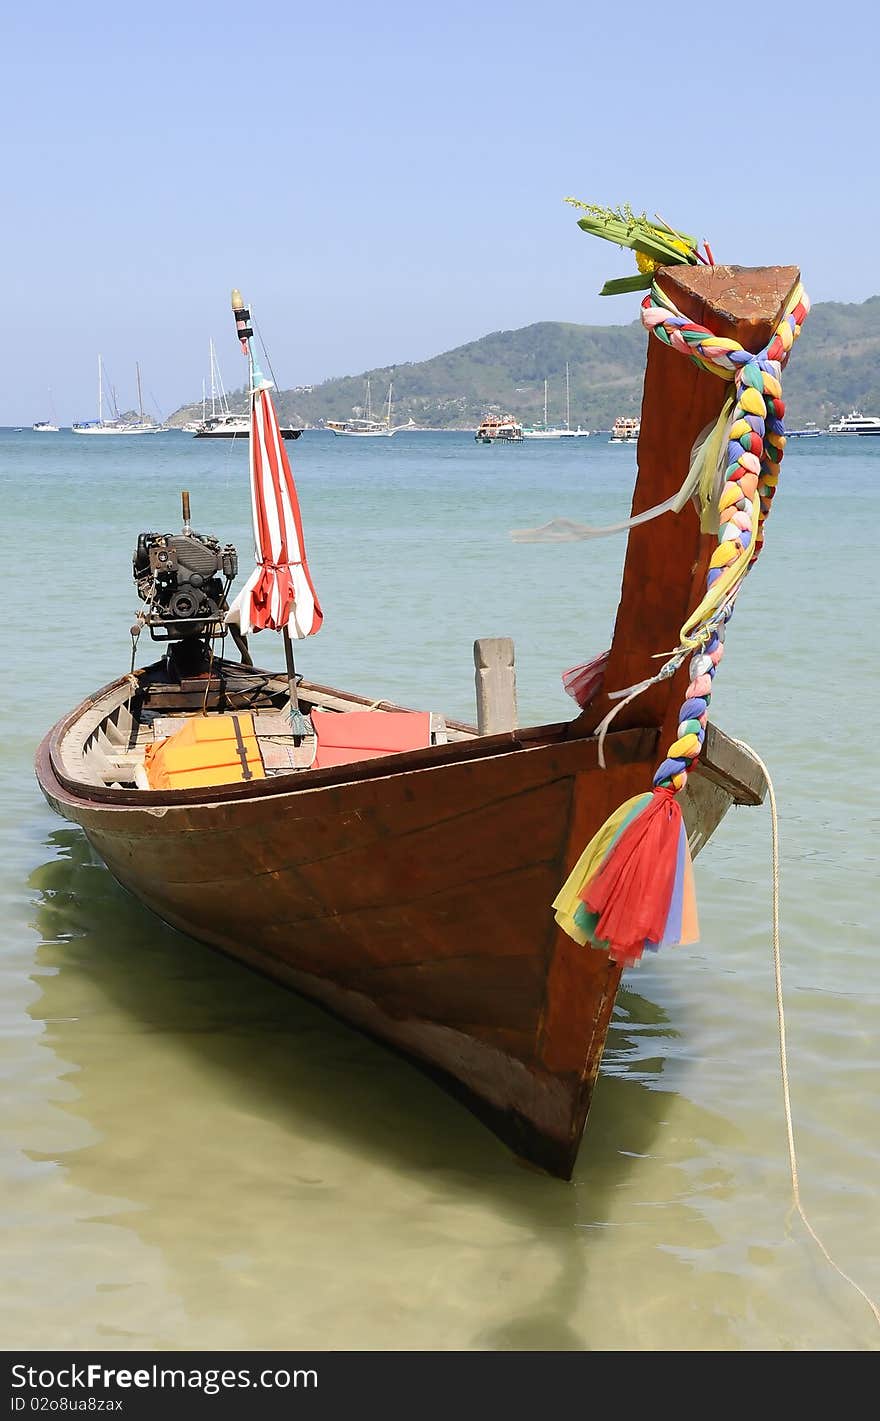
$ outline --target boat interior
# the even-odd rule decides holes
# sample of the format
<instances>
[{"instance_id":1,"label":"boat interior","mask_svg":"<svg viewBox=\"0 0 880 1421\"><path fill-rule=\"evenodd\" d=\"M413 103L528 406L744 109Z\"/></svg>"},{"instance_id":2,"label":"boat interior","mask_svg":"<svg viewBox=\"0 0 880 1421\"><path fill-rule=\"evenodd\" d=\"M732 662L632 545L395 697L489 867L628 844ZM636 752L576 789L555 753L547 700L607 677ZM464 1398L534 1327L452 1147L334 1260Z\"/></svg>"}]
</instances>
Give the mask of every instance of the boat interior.
<instances>
[{"instance_id":1,"label":"boat interior","mask_svg":"<svg viewBox=\"0 0 880 1421\"><path fill-rule=\"evenodd\" d=\"M292 717L289 677L232 661L216 661L208 675L174 676L166 658L107 687L72 716L56 745L64 775L80 785L123 790L189 787L193 778L157 782L151 775L156 750L184 732L206 727L213 740L228 726L231 755L209 754L199 784L234 782L246 778L268 778L474 738L477 727L447 720L441 713L409 710L386 700L375 701L304 681L297 675L298 717ZM236 724L251 746L250 774L241 753L241 735L236 736Z\"/></svg>"}]
</instances>

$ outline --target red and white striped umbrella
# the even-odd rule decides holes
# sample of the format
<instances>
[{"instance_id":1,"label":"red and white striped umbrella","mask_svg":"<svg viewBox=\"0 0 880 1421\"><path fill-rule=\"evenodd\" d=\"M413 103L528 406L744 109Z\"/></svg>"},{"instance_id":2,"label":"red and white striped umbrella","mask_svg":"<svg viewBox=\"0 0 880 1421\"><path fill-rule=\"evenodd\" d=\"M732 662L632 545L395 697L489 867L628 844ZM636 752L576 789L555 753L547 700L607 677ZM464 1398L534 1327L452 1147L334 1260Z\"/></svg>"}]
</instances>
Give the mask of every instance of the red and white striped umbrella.
<instances>
[{"instance_id":1,"label":"red and white striped umbrella","mask_svg":"<svg viewBox=\"0 0 880 1421\"><path fill-rule=\"evenodd\" d=\"M252 359L252 375L249 455L256 568L231 604L225 621L238 624L243 632L286 629L297 640L319 631L323 617L306 559L299 502L269 386Z\"/></svg>"}]
</instances>

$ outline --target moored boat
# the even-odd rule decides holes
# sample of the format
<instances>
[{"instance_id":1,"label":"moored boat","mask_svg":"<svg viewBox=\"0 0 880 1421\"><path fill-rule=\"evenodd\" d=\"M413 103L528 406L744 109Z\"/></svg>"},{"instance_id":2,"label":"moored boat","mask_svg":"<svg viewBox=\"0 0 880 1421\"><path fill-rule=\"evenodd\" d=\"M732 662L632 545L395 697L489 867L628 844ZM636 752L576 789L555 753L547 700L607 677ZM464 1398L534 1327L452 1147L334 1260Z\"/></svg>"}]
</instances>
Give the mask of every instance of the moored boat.
<instances>
[{"instance_id":1,"label":"moored boat","mask_svg":"<svg viewBox=\"0 0 880 1421\"><path fill-rule=\"evenodd\" d=\"M365 397L362 415L355 415L345 420L326 419L325 427L337 436L363 438L390 437L403 430L415 428L414 423L411 419L403 425L393 426L392 419L393 382L390 382L386 399L386 411L384 420L376 420L372 415L371 382L369 378L365 381Z\"/></svg>"},{"instance_id":2,"label":"moored boat","mask_svg":"<svg viewBox=\"0 0 880 1421\"><path fill-rule=\"evenodd\" d=\"M614 421L608 443L623 443L634 444L638 442L640 427L640 420L635 417L618 416Z\"/></svg>"},{"instance_id":3,"label":"moored boat","mask_svg":"<svg viewBox=\"0 0 880 1421\"><path fill-rule=\"evenodd\" d=\"M104 415L104 370L102 356L98 354L98 416L96 420L75 422L72 426L72 433L83 436L135 436L155 434L161 432L161 426L144 415L139 364L136 363L136 376L139 412L137 418L132 417L122 418L115 408L115 396L111 395L114 408L114 417L108 420Z\"/></svg>"},{"instance_id":4,"label":"moored boat","mask_svg":"<svg viewBox=\"0 0 880 1421\"><path fill-rule=\"evenodd\" d=\"M548 380L544 380L544 399L543 424L523 427L523 439L528 440L554 440L571 439L589 436L589 431L582 429L580 425L575 429L571 429L570 408L570 364L566 361L565 374L566 404L565 425L550 425L548 418Z\"/></svg>"},{"instance_id":5,"label":"moored boat","mask_svg":"<svg viewBox=\"0 0 880 1421\"><path fill-rule=\"evenodd\" d=\"M226 597L236 573L234 550L192 532L186 508L182 533L139 538L134 566L151 636L169 641L165 657L90 694L46 735L37 754L36 775L49 804L83 831L114 876L163 919L305 995L406 1055L457 1095L516 1152L562 1178L571 1175L587 1118L624 961L575 940L550 906L591 839L619 806L650 784L663 747L675 739L693 668L685 657L606 727L612 692L653 674L655 653L677 644L681 626L702 598L715 546L690 502L675 517L631 529L613 642L574 719L551 725L516 726L509 646L477 643L478 723L470 725L297 679L290 657L281 673L255 669L241 629L241 663L213 657L213 645L231 616ZM660 341L650 340L633 508L635 514L666 499L681 479L696 439L722 413L725 383ZM657 273L666 294L687 319L757 352L769 346L798 281L796 269L668 268ZM764 778L745 749L705 722L680 795L687 837L697 853L732 804L758 804L764 796ZM181 734L223 741L229 756L224 779L198 778L190 758L176 783L173 754ZM252 421L266 416L267 394L251 376ZM303 591L307 631L314 630L314 588ZM266 438L250 439L251 464ZM283 444L267 444L284 466Z\"/></svg>"},{"instance_id":6,"label":"moored boat","mask_svg":"<svg viewBox=\"0 0 880 1421\"><path fill-rule=\"evenodd\" d=\"M476 430L475 437L476 442L485 444L522 442L524 438L523 425L509 415L492 415L484 418Z\"/></svg>"},{"instance_id":7,"label":"moored boat","mask_svg":"<svg viewBox=\"0 0 880 1421\"><path fill-rule=\"evenodd\" d=\"M192 432L195 438L206 439L248 439L250 435L250 421L246 415L237 415L231 412L209 417L203 422L187 427L187 432ZM279 425L282 438L292 440L299 438L302 432L301 428L288 425Z\"/></svg>"},{"instance_id":8,"label":"moored boat","mask_svg":"<svg viewBox=\"0 0 880 1421\"><path fill-rule=\"evenodd\" d=\"M880 416L864 415L859 409L853 409L850 413L829 424L827 433L835 435L880 436Z\"/></svg>"}]
</instances>

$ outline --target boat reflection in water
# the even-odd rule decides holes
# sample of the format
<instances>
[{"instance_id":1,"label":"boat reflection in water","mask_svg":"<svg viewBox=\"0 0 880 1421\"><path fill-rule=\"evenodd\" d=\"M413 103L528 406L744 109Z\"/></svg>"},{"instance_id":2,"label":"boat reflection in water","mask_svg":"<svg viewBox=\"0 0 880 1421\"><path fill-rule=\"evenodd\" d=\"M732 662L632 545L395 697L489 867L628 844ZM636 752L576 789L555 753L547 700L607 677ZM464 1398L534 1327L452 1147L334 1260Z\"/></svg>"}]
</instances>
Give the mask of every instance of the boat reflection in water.
<instances>
[{"instance_id":1,"label":"boat reflection in water","mask_svg":"<svg viewBox=\"0 0 880 1421\"><path fill-rule=\"evenodd\" d=\"M46 862L33 873L39 995L28 1010L41 1031L41 1099L30 1107L41 1147L28 1152L30 1172L55 1183L33 1203L30 1228L49 1229L55 1244L33 1329L61 1323L73 1346L108 1335L136 1346L285 1346L292 1329L303 1346L388 1345L388 1319L370 1305L380 1276L391 1309L402 1306L414 1283L405 1258L428 1259L436 1273L430 1309L406 1309L409 1342L429 1346L424 1329L442 1318L483 1347L583 1348L589 1343L596 1232L628 1210L639 1223L633 1174L645 1168L671 1100L661 1086L664 1058L677 1034L658 1005L625 989L619 995L589 1128L592 1148L577 1166L573 1190L528 1167L510 1169L504 1146L420 1074L304 1001L160 923L113 880L77 829L62 827L47 837ZM685 1238L699 1221L691 1208L677 1203L685 1180L675 1165L664 1187ZM487 1274L501 1266L512 1283L492 1304L469 1312L462 1298L486 1296ZM663 1289L686 1289L690 1264L668 1254L658 1257ZM75 1322L62 1281L75 1271L82 1302Z\"/></svg>"}]
</instances>

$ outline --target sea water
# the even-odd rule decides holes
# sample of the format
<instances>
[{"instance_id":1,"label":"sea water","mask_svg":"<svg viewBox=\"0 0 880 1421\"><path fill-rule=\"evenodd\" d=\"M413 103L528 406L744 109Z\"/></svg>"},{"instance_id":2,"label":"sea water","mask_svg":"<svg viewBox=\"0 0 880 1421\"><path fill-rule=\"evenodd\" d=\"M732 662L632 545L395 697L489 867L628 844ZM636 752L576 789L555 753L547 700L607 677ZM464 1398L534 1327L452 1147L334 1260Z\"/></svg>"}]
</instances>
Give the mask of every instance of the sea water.
<instances>
[{"instance_id":1,"label":"sea water","mask_svg":"<svg viewBox=\"0 0 880 1421\"><path fill-rule=\"evenodd\" d=\"M294 996L164 926L113 882L77 829L50 813L32 775L34 748L57 717L130 666L129 629L138 607L129 562L140 530L178 531L181 489L191 493L193 528L236 542L244 569L252 556L246 446L169 434L111 440L0 432L2 519L2 908L0 1219L4 1230L1 1333L8 1348L596 1349L857 1350L878 1348L880 1334L865 1303L832 1271L789 1208L790 1194L770 942L770 810L732 810L696 865L702 939L625 974L574 1179L566 1185L522 1165L468 1113L407 1064ZM713 719L757 748L771 769L780 803L782 930L791 1094L803 1206L836 1261L875 1297L880 1293L878 1229L880 967L877 952L875 578L880 439L791 440L762 558L740 599L713 697ZM520 723L552 722L573 713L559 673L608 646L619 594L623 538L560 545L515 543L509 533L562 517L599 524L628 514L636 453L603 437L487 448L466 434L411 434L362 442L309 431L289 448L299 489L309 558L326 621L319 635L297 646L298 668L314 680L473 721L473 639L504 634L516 639ZM258 662L281 665L279 642L266 632L254 644Z\"/></svg>"}]
</instances>

